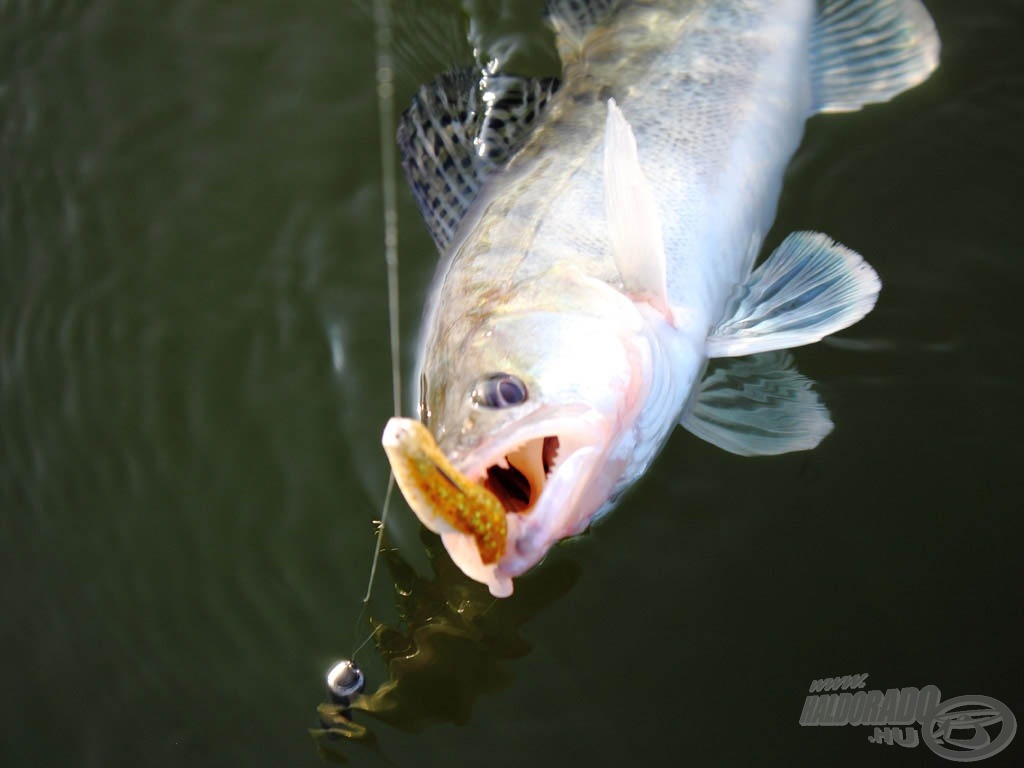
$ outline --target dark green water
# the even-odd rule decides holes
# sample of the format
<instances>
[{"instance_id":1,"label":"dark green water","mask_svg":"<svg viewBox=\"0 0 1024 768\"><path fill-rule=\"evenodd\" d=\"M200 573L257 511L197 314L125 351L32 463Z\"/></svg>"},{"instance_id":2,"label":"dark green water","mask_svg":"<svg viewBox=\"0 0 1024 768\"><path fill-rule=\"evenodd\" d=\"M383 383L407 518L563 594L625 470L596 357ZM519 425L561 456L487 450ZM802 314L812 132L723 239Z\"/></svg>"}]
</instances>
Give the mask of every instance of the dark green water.
<instances>
[{"instance_id":1,"label":"dark green water","mask_svg":"<svg viewBox=\"0 0 1024 768\"><path fill-rule=\"evenodd\" d=\"M0 766L317 766L322 760L313 737L325 671L369 626L356 621L387 471L378 436L391 408L380 210L372 25L364 5L347 2L57 0L0 3L0 578L3 609ZM761 459L730 456L681 432L615 514L581 541L560 548L498 606L456 574L404 508L395 514L392 539L420 581L395 562L381 574L371 613L394 628L360 654L372 693L394 673L396 709L382 721L357 713L377 743L320 742L359 765L460 766L626 765L635 762L726 765L943 765L928 749L869 744L867 727L803 728L797 723L812 679L868 672L868 688L937 685L945 698L971 693L995 697L1024 719L1021 653L1022 417L1021 298L1024 287L1024 2L927 0L944 41L942 68L929 83L892 103L851 115L814 118L790 174L769 249L792 229L821 230L864 253L885 283L877 310L838 338L795 352L801 371L816 379L838 426L814 453ZM436 2L399 0L399 105L418 83L466 54L465 31L484 47L514 46L522 69L550 70L551 53L532 4L478 0ZM403 187L401 205L406 371L435 256ZM984 765L1020 765L1024 736ZM395 610L395 584L406 594L404 626Z\"/></svg>"}]
</instances>

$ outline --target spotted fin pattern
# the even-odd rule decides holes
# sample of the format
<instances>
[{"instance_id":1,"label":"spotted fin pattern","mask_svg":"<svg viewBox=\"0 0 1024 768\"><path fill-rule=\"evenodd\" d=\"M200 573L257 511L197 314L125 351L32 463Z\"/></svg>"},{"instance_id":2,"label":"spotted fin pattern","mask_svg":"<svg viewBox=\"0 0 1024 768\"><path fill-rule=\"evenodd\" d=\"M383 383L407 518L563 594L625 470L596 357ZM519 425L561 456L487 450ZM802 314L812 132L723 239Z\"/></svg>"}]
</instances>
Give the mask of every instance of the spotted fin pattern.
<instances>
[{"instance_id":1,"label":"spotted fin pattern","mask_svg":"<svg viewBox=\"0 0 1024 768\"><path fill-rule=\"evenodd\" d=\"M486 178L506 163L522 145L558 86L554 78L532 79L500 74L481 74L469 68L444 73L431 84L421 87L408 110L404 113L397 134L404 172L429 230L439 250L447 248L464 216L476 198Z\"/></svg>"}]
</instances>

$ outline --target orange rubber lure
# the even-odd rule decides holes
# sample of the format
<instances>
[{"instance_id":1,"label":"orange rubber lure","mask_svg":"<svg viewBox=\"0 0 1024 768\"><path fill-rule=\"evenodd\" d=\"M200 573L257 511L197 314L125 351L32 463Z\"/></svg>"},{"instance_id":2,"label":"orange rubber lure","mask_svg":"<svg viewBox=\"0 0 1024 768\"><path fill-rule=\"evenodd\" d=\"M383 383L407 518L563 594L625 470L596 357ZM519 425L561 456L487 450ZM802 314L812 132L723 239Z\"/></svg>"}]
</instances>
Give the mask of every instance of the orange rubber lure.
<instances>
[{"instance_id":1,"label":"orange rubber lure","mask_svg":"<svg viewBox=\"0 0 1024 768\"><path fill-rule=\"evenodd\" d=\"M504 554L507 537L506 511L496 496L482 486L470 480L455 469L440 449L430 431L418 420L394 417L388 421L382 437L382 444L388 457L396 482L410 506L426 527L439 534L452 531L473 535L484 565L494 563Z\"/></svg>"}]
</instances>

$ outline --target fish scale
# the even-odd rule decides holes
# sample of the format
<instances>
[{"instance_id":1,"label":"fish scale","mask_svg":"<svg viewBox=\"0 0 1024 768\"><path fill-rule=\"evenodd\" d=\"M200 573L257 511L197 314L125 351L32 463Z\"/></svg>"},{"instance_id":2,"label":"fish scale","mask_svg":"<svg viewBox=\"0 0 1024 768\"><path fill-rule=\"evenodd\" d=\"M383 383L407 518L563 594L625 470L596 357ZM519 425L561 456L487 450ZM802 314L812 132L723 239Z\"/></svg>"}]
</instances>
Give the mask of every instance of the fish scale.
<instances>
[{"instance_id":1,"label":"fish scale","mask_svg":"<svg viewBox=\"0 0 1024 768\"><path fill-rule=\"evenodd\" d=\"M512 593L512 579L535 565L555 542L578 533L613 506L624 490L645 472L677 424L726 450L743 455L770 455L814 448L834 427L826 409L784 349L814 342L856 322L873 308L880 289L880 279L860 255L819 232L794 232L756 269L752 269L777 207L785 170L801 139L807 116L883 102L924 80L938 64L939 38L920 0L670 0L642 2L547 0L564 68L558 88L491 69L461 80L472 92L453 94L451 75L422 90L399 132L407 175L442 256L425 317L420 349L421 395L428 432L459 474L481 484L513 454L521 465L515 486L490 485L507 518L507 546L497 562L485 562L472 535L459 530L442 532L444 544L460 568L501 596ZM482 381L516 381L517 401L506 405L474 398ZM542 466L543 444L557 440L560 458L554 467ZM709 358L742 358L704 376ZM421 503L413 508L427 525L440 514ZM474 107L440 115L447 103ZM438 124L459 142L435 135Z\"/></svg>"}]
</instances>

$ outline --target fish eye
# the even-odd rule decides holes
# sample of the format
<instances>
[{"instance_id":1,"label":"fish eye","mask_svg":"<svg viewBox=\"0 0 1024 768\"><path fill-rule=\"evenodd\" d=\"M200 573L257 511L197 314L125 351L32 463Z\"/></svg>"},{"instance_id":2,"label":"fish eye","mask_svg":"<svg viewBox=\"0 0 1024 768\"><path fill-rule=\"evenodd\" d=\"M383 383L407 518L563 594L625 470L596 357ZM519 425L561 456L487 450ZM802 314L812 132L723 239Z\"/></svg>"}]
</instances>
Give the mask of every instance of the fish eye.
<instances>
[{"instance_id":1,"label":"fish eye","mask_svg":"<svg viewBox=\"0 0 1024 768\"><path fill-rule=\"evenodd\" d=\"M506 373L495 373L483 377L474 388L471 399L478 405L490 408L503 408L515 406L525 402L528 396L525 384L514 375Z\"/></svg>"}]
</instances>

